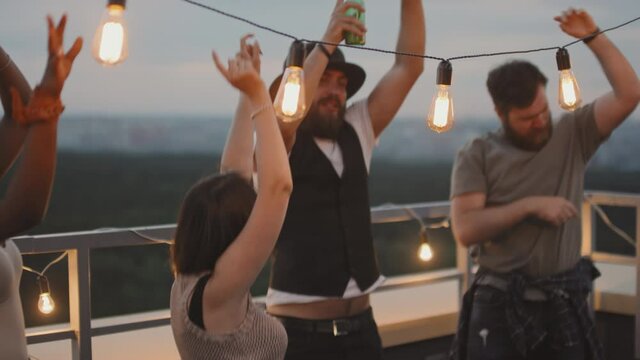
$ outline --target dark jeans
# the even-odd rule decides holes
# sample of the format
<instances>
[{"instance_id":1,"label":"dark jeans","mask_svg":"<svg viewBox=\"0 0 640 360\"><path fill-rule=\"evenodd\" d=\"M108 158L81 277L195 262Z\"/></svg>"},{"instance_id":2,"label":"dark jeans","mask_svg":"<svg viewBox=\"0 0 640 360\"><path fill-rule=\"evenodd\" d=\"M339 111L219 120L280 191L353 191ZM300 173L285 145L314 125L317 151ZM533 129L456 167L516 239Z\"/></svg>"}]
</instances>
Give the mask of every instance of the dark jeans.
<instances>
[{"instance_id":1,"label":"dark jeans","mask_svg":"<svg viewBox=\"0 0 640 360\"><path fill-rule=\"evenodd\" d=\"M554 348L550 342L550 335L526 357L521 356L511 342L505 310L505 303L506 293L492 287L480 285L475 291L469 326L467 345L467 360L527 360L531 359L556 360L582 360L586 358L587 353L585 340L581 339L578 343L570 347ZM549 301L527 301L526 306L543 321L546 327L555 320L549 310ZM575 314L571 317L577 323L579 318Z\"/></svg>"},{"instance_id":2,"label":"dark jeans","mask_svg":"<svg viewBox=\"0 0 640 360\"><path fill-rule=\"evenodd\" d=\"M358 360L362 359L371 360L377 360L382 359L382 351L381 340L377 330L376 324L373 320L371 323L358 331L341 336L335 336L330 333L314 332L285 327L288 337L288 348L285 356L285 360Z\"/></svg>"}]
</instances>

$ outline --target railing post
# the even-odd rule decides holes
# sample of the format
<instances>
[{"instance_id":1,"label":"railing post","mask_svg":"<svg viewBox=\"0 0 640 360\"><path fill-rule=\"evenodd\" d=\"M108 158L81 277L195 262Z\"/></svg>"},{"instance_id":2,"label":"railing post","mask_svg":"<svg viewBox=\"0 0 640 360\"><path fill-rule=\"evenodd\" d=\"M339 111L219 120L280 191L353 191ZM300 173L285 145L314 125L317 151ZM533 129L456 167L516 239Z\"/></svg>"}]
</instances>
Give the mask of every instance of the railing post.
<instances>
[{"instance_id":1,"label":"railing post","mask_svg":"<svg viewBox=\"0 0 640 360\"><path fill-rule=\"evenodd\" d=\"M582 227L581 230L582 234L581 251L581 256L591 256L594 250L595 244L595 215L593 211L591 203L588 200L588 194L584 194L581 210L581 223ZM589 296L588 301L590 305L593 316L595 316L595 299L596 301L595 292L595 282L593 282L592 290Z\"/></svg>"},{"instance_id":2,"label":"railing post","mask_svg":"<svg viewBox=\"0 0 640 360\"><path fill-rule=\"evenodd\" d=\"M462 298L469 286L471 278L471 266L470 261L469 250L465 247L461 245L456 242L456 262L458 271L462 274L462 280L460 284L459 291L460 299L460 305L462 305Z\"/></svg>"},{"instance_id":3,"label":"railing post","mask_svg":"<svg viewBox=\"0 0 640 360\"><path fill-rule=\"evenodd\" d=\"M72 341L72 360L92 360L91 329L91 311L90 266L90 248L84 247L74 250L69 250L68 261L69 273L69 297L70 325L76 336Z\"/></svg>"},{"instance_id":4,"label":"railing post","mask_svg":"<svg viewBox=\"0 0 640 360\"><path fill-rule=\"evenodd\" d=\"M582 256L590 256L594 249L595 227L594 214L592 210L591 204L586 198L589 194L585 194L585 198L582 203L581 215L582 225L582 235L581 252Z\"/></svg>"},{"instance_id":5,"label":"railing post","mask_svg":"<svg viewBox=\"0 0 640 360\"><path fill-rule=\"evenodd\" d=\"M640 251L638 251L638 244L640 241L640 204L636 204L636 322L635 345L635 358L638 359L640 358L640 295Z\"/></svg>"}]
</instances>

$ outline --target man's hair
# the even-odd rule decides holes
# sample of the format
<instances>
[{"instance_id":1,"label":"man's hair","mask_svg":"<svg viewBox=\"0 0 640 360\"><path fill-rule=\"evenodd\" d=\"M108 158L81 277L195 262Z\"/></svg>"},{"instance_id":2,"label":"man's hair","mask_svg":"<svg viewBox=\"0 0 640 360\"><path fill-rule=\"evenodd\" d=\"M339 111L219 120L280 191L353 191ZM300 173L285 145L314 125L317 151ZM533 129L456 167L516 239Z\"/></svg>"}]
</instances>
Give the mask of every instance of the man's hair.
<instances>
[{"instance_id":1,"label":"man's hair","mask_svg":"<svg viewBox=\"0 0 640 360\"><path fill-rule=\"evenodd\" d=\"M212 271L218 259L239 234L246 224L256 198L256 193L248 182L236 173L228 173L204 178L194 185L187 194L182 204L179 215L175 234L174 243L171 247L171 257L173 270L178 273L191 274L207 271Z\"/></svg>"},{"instance_id":2,"label":"man's hair","mask_svg":"<svg viewBox=\"0 0 640 360\"><path fill-rule=\"evenodd\" d=\"M539 85L547 86L547 78L542 74L536 66L528 62L519 60L515 60L506 63L497 67L490 71L486 83L489 93L498 112L506 116L513 107L521 108L529 106L534 100L538 90Z\"/></svg>"}]
</instances>

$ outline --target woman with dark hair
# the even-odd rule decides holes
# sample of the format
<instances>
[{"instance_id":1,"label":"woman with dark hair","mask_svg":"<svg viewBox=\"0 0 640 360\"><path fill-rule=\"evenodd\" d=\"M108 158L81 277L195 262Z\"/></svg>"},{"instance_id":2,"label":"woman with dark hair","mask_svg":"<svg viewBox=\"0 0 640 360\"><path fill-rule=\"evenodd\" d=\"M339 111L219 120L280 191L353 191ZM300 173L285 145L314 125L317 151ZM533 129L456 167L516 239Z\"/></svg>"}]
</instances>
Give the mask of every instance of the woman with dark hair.
<instances>
[{"instance_id":1,"label":"woman with dark hair","mask_svg":"<svg viewBox=\"0 0 640 360\"><path fill-rule=\"evenodd\" d=\"M77 38L68 52L64 53L63 44L66 16L63 16L56 27L51 17L47 17L48 25L48 56L47 65L41 82L33 91L19 69L6 52L0 46L0 96L4 112L0 126L0 178L5 176L22 151L21 159L0 202L0 359L28 359L24 320L19 291L20 280L22 272L22 259L15 243L9 238L25 232L41 222L47 211L55 171L56 155L57 123L63 108L60 96L65 82L70 73L72 65L82 46L82 38Z\"/></svg>"},{"instance_id":2,"label":"woman with dark hair","mask_svg":"<svg viewBox=\"0 0 640 360\"><path fill-rule=\"evenodd\" d=\"M241 92L241 98L222 159L221 174L203 179L191 187L184 200L180 212L171 256L176 277L171 292L171 325L180 356L184 359L276 359L284 357L287 343L286 333L281 324L253 304L249 290L271 253L283 223L292 186L288 159L267 89L259 74L259 44L248 44L246 35L241 42L240 52L224 67L214 51L213 56L217 68L230 84ZM257 194L251 185L253 160L252 125L256 133Z\"/></svg>"}]
</instances>

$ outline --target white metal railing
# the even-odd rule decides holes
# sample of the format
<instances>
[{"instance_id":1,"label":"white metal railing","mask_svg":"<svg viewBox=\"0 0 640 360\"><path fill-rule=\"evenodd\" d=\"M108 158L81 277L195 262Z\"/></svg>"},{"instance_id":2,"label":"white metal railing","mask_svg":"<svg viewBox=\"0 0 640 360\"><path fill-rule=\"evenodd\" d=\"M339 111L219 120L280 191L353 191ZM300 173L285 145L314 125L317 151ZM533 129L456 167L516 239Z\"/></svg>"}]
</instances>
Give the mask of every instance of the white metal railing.
<instances>
[{"instance_id":1,"label":"white metal railing","mask_svg":"<svg viewBox=\"0 0 640 360\"><path fill-rule=\"evenodd\" d=\"M95 249L125 246L148 245L157 243L140 237L131 230L115 229L111 230L102 230L20 237L13 239L23 255L67 251L68 257L69 307L70 320L68 329L52 330L30 335L26 338L29 344L33 344L63 340L72 340L72 360L87 359L92 359L92 351L91 340L93 336L104 335L165 325L169 324L169 317L164 317L129 323L99 327L92 327L91 320L90 261L90 251ZM162 225L158 226L135 228L134 230L145 234L150 237L171 238L176 225Z\"/></svg>"},{"instance_id":2,"label":"white metal railing","mask_svg":"<svg viewBox=\"0 0 640 360\"><path fill-rule=\"evenodd\" d=\"M582 208L582 254L591 256L593 261L627 265L635 265L636 269L635 316L635 335L634 348L635 358L640 358L640 315L640 297L637 292L640 291L640 253L639 249L640 243L640 195L636 194L605 192L586 192ZM599 205L621 207L635 208L635 256L630 256L616 255L594 251L596 242L595 231L595 217L594 206L601 206Z\"/></svg>"},{"instance_id":3,"label":"white metal railing","mask_svg":"<svg viewBox=\"0 0 640 360\"><path fill-rule=\"evenodd\" d=\"M29 344L33 344L64 340L71 340L73 360L90 360L92 356L92 337L168 325L169 316L159 316L154 318L105 326L92 326L91 311L90 268L90 253L91 249L158 244L135 233L137 232L149 237L168 239L173 237L175 224L128 229L116 229L17 237L13 239L22 254L35 254L68 251L69 306L70 318L69 327L28 335L27 340ZM640 254L635 259L631 257L594 252L595 234L593 230L595 225L593 205L600 205L634 207L636 211L636 245L640 236L640 195L615 193L587 192L582 208L582 221L583 237L582 254L592 256L595 261L608 262L620 264L635 264L637 268L637 289L640 289ZM471 265L468 250L456 244L456 252L457 266L447 271L417 273L401 280L391 279L376 291L383 291L451 280L459 280L459 297L463 294L469 283L471 276ZM449 202L431 202L425 203L380 206L372 208L372 223L377 224L410 221L414 219L405 208L409 208L422 218L444 218L449 216ZM636 317L636 356L640 356L640 317ZM640 309L640 297L636 296L636 314Z\"/></svg>"}]
</instances>

